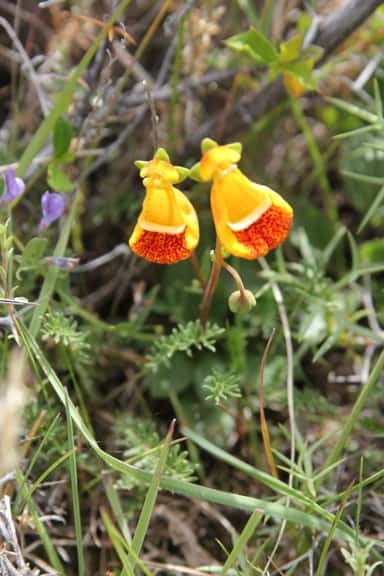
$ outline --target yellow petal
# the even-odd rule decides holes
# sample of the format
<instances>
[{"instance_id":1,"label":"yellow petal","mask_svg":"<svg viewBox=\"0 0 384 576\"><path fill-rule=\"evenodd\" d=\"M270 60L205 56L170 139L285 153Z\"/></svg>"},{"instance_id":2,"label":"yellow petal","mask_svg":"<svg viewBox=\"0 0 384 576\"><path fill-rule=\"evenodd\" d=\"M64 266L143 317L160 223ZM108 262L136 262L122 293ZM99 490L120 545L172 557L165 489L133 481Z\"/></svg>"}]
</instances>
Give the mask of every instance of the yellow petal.
<instances>
[{"instance_id":1,"label":"yellow petal","mask_svg":"<svg viewBox=\"0 0 384 576\"><path fill-rule=\"evenodd\" d=\"M160 180L165 181L171 184L177 182L180 178L179 174L177 170L171 163L164 160L158 159L156 158L146 163L146 165L141 169L140 174L141 177L147 179L149 183L155 180Z\"/></svg>"},{"instance_id":2,"label":"yellow petal","mask_svg":"<svg viewBox=\"0 0 384 576\"><path fill-rule=\"evenodd\" d=\"M178 233L183 231L185 224L183 213L175 194L175 188L168 184L157 182L153 185L148 185L147 192L144 201L140 219L142 227L150 231L166 232L173 233Z\"/></svg>"},{"instance_id":3,"label":"yellow petal","mask_svg":"<svg viewBox=\"0 0 384 576\"><path fill-rule=\"evenodd\" d=\"M218 146L208 150L202 157L200 164L200 174L203 181L207 181L211 179L216 175L221 173L236 164L240 160L241 156L239 149L234 149L227 146Z\"/></svg>"},{"instance_id":4,"label":"yellow petal","mask_svg":"<svg viewBox=\"0 0 384 576\"><path fill-rule=\"evenodd\" d=\"M220 241L229 253L242 258L253 259L263 256L282 242L288 234L292 221L293 211L287 202L278 194L269 188L252 182L237 169L223 176L215 178L211 194L211 206L217 234Z\"/></svg>"},{"instance_id":5,"label":"yellow petal","mask_svg":"<svg viewBox=\"0 0 384 576\"><path fill-rule=\"evenodd\" d=\"M129 245L136 254L152 262L163 264L172 264L189 257L199 241L199 227L196 213L192 205L183 193L169 185L168 189L160 188L148 188L146 197L143 204L143 209L133 232L129 240Z\"/></svg>"}]
</instances>

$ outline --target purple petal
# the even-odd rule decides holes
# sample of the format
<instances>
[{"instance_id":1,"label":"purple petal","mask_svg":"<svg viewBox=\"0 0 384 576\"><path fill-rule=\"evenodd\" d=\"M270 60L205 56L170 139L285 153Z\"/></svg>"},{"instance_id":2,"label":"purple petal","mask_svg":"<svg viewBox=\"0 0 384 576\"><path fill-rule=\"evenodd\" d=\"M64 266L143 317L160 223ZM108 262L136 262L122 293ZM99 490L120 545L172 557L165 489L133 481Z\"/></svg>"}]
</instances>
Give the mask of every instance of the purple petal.
<instances>
[{"instance_id":1,"label":"purple petal","mask_svg":"<svg viewBox=\"0 0 384 576\"><path fill-rule=\"evenodd\" d=\"M5 180L5 191L3 195L0 199L0 203L10 203L23 193L25 186L24 181L20 178L16 177L16 173L14 169L10 169L6 171L4 176Z\"/></svg>"},{"instance_id":2,"label":"purple petal","mask_svg":"<svg viewBox=\"0 0 384 576\"><path fill-rule=\"evenodd\" d=\"M58 268L68 271L72 271L76 269L79 264L80 260L79 258L62 257L58 257L50 256L43 259L50 264Z\"/></svg>"},{"instance_id":3,"label":"purple petal","mask_svg":"<svg viewBox=\"0 0 384 576\"><path fill-rule=\"evenodd\" d=\"M40 230L44 230L47 227L53 222L61 217L63 213L65 208L65 203L63 194L52 192L46 191L42 196L41 201L42 213L42 217L39 228Z\"/></svg>"}]
</instances>

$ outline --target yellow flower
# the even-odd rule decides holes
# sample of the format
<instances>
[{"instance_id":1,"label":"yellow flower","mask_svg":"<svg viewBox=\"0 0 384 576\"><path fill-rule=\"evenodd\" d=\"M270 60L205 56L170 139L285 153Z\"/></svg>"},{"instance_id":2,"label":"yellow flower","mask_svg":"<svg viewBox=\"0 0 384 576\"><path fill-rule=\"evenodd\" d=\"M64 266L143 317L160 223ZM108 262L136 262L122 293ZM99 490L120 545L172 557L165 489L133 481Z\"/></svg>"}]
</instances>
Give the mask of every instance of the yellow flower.
<instances>
[{"instance_id":1,"label":"yellow flower","mask_svg":"<svg viewBox=\"0 0 384 576\"><path fill-rule=\"evenodd\" d=\"M211 140L207 140L202 143L203 155L199 166L199 176L204 182L213 178L213 184L211 192L211 205L216 231L220 242L230 254L247 259L255 259L265 255L284 241L288 234L292 223L293 211L290 205L278 194L268 187L251 182L238 168L237 164L241 156L241 146L236 144L224 146L220 146Z\"/></svg>"},{"instance_id":2,"label":"yellow flower","mask_svg":"<svg viewBox=\"0 0 384 576\"><path fill-rule=\"evenodd\" d=\"M165 150L159 149L154 158L149 162L138 162L143 183L146 189L146 194L141 212L133 232L129 240L130 247L137 255L155 263L164 264L172 264L189 257L199 241L199 227L196 213L192 205L185 195L172 185L184 179L188 171L171 165Z\"/></svg>"}]
</instances>

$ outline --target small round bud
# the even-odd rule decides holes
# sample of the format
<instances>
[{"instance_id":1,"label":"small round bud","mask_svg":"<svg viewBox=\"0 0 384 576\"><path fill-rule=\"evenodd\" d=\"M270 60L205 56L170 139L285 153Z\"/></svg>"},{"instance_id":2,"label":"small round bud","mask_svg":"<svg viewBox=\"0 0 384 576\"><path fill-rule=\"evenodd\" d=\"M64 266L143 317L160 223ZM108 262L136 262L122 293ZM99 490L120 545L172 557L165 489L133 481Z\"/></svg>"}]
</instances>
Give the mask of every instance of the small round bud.
<instances>
[{"instance_id":1,"label":"small round bud","mask_svg":"<svg viewBox=\"0 0 384 576\"><path fill-rule=\"evenodd\" d=\"M229 296L228 303L230 309L233 313L248 312L256 305L256 300L252 292L246 289L242 294L239 290L235 291Z\"/></svg>"}]
</instances>

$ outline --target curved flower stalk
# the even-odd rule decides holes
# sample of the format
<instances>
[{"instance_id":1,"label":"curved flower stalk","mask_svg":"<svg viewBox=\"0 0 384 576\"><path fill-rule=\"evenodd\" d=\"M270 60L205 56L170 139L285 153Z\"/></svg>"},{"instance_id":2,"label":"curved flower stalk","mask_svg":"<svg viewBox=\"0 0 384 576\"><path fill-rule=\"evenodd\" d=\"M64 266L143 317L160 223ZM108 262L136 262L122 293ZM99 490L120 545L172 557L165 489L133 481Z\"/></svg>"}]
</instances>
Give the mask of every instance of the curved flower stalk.
<instances>
[{"instance_id":1,"label":"curved flower stalk","mask_svg":"<svg viewBox=\"0 0 384 576\"><path fill-rule=\"evenodd\" d=\"M247 259L255 259L265 255L284 241L288 234L292 223L293 211L290 205L277 193L268 187L252 182L241 172L237 165L241 157L241 145L236 143L220 146L215 142L206 138L202 143L202 149L203 155L200 163L191 170L191 176L203 181L213 180L213 185L211 191L211 207L217 235L220 242L230 254Z\"/></svg>"},{"instance_id":2,"label":"curved flower stalk","mask_svg":"<svg viewBox=\"0 0 384 576\"><path fill-rule=\"evenodd\" d=\"M186 168L173 166L170 162L168 155L164 149L160 148L150 162L136 162L146 190L146 194L141 212L133 232L129 240L130 247L137 255L155 263L164 264L172 264L190 257L199 240L199 226L196 213L191 203L183 193L173 186L186 178L189 172Z\"/></svg>"}]
</instances>

